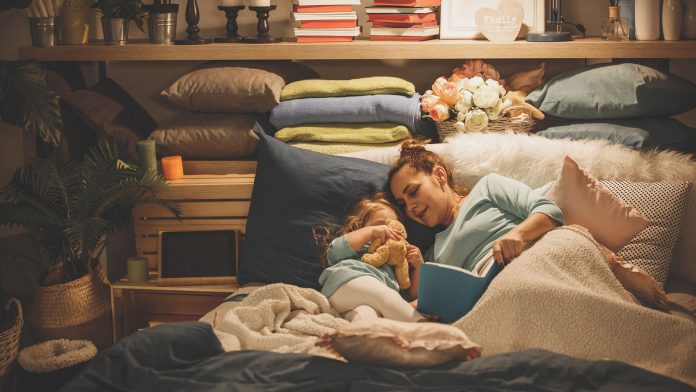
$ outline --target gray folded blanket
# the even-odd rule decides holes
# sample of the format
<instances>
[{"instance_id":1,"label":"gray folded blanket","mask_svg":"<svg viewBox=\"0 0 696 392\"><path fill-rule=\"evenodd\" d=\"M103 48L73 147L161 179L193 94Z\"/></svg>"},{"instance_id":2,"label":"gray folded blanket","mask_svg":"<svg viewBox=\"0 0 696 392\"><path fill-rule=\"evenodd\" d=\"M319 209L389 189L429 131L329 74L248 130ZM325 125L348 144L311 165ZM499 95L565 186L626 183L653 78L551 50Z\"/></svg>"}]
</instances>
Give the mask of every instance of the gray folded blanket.
<instances>
[{"instance_id":1,"label":"gray folded blanket","mask_svg":"<svg viewBox=\"0 0 696 392\"><path fill-rule=\"evenodd\" d=\"M387 122L405 125L413 135L432 137L434 131L429 123L421 119L420 100L420 95L416 93L410 97L399 95L371 95L340 97L308 98L283 101L272 109L270 121L277 129L303 124L342 123L374 123Z\"/></svg>"}]
</instances>

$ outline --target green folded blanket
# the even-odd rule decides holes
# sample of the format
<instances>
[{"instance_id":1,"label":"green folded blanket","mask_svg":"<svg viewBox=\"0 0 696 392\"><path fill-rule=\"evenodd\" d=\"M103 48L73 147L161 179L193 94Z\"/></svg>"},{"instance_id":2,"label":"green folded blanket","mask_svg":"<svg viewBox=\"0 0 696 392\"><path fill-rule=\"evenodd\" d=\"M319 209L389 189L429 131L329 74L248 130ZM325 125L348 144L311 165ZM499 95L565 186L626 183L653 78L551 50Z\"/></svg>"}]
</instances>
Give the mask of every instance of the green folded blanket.
<instances>
[{"instance_id":1,"label":"green folded blanket","mask_svg":"<svg viewBox=\"0 0 696 392\"><path fill-rule=\"evenodd\" d=\"M290 142L288 145L304 149L322 153L330 155L345 154L374 149L389 147L399 146L402 141L393 142L378 144L354 143L337 143L315 142Z\"/></svg>"},{"instance_id":2,"label":"green folded blanket","mask_svg":"<svg viewBox=\"0 0 696 392\"><path fill-rule=\"evenodd\" d=\"M372 77L344 80L334 80L310 79L298 81L288 84L282 89L280 100L282 101L303 98L313 98L368 95L387 94L394 94L410 96L415 93L415 87L412 83L400 78L394 77L379 76L377 77Z\"/></svg>"},{"instance_id":3,"label":"green folded blanket","mask_svg":"<svg viewBox=\"0 0 696 392\"><path fill-rule=\"evenodd\" d=\"M345 123L341 124L310 124L283 128L275 134L276 139L286 142L321 142L358 143L375 144L399 141L411 137L411 135L406 126L390 123Z\"/></svg>"}]
</instances>

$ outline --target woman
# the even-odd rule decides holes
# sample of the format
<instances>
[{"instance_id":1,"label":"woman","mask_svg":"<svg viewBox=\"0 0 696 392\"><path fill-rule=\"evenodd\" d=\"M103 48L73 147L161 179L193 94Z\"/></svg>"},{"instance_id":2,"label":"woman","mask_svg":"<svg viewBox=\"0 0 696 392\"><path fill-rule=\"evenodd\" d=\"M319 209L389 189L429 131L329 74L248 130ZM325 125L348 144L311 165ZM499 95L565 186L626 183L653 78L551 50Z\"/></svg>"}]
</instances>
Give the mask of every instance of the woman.
<instances>
[{"instance_id":1,"label":"woman","mask_svg":"<svg viewBox=\"0 0 696 392\"><path fill-rule=\"evenodd\" d=\"M521 254L526 243L536 240L565 221L560 209L551 201L520 182L495 174L484 176L470 192L454 184L451 173L440 156L425 149L424 144L412 139L404 142L398 159L391 168L389 175L390 190L395 201L404 211L407 217L428 227L442 226L446 228L436 235L434 244L426 254L425 259L469 269L486 253L492 249L495 260L500 264L508 263ZM607 258L612 271L624 287L638 297L660 307L666 307L666 296L661 287L647 274L623 263L620 257L608 251Z\"/></svg>"}]
</instances>

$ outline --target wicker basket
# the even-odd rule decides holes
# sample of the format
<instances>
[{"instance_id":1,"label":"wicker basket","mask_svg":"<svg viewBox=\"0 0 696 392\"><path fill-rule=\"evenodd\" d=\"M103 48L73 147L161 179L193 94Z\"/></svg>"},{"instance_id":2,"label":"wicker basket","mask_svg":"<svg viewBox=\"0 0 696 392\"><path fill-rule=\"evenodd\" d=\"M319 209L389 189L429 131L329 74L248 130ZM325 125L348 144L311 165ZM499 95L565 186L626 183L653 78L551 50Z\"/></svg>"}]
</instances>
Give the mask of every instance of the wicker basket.
<instances>
[{"instance_id":1,"label":"wicker basket","mask_svg":"<svg viewBox=\"0 0 696 392\"><path fill-rule=\"evenodd\" d=\"M15 365L15 361L17 357L20 336L23 323L23 314L20 302L15 299L10 299L5 306L8 311L13 304L15 308L16 316L13 325L5 331L0 332L0 392L10 391L13 386Z\"/></svg>"},{"instance_id":2,"label":"wicker basket","mask_svg":"<svg viewBox=\"0 0 696 392\"><path fill-rule=\"evenodd\" d=\"M536 122L532 115L531 110L525 106L513 106L504 110L498 120L490 121L487 127L483 132L501 132L510 130L516 133L531 133ZM452 135L461 132L455 127L456 119L452 119L441 122L434 122L441 142L445 140L444 139ZM506 116L507 114L514 111L516 113L515 117Z\"/></svg>"},{"instance_id":3,"label":"wicker basket","mask_svg":"<svg viewBox=\"0 0 696 392\"><path fill-rule=\"evenodd\" d=\"M82 339L92 341L100 350L110 346L113 342L110 297L109 287L105 283L103 273L99 271L82 277L67 283L40 287L37 291L33 306L28 317L29 328L35 341L39 342L56 339Z\"/></svg>"}]
</instances>

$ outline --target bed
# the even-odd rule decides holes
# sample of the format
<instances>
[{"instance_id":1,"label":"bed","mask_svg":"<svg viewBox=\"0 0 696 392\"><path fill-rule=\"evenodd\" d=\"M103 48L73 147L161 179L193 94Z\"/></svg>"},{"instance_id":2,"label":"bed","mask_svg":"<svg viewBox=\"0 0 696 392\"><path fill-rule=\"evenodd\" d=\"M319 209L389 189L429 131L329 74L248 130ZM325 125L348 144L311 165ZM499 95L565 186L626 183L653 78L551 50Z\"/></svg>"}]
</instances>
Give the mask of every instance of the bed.
<instances>
[{"instance_id":1,"label":"bed","mask_svg":"<svg viewBox=\"0 0 696 392\"><path fill-rule=\"evenodd\" d=\"M156 388L190 390L242 389L259 390L428 390L432 389L481 390L690 390L696 385L696 323L692 320L644 307L617 283L599 256L595 240L580 231L562 227L546 236L500 274L469 315L453 324L484 348L484 357L468 362L457 362L433 368L402 369L343 361L315 344L318 338L346 324L316 289L316 265L302 258L302 251L295 248L298 233L286 226L299 218L329 219L344 189L332 189L323 181L330 176L351 176L360 182L343 184L351 188L370 181L379 184L389 162L396 156L393 148L357 157L333 157L297 150L266 136L257 128L261 139L256 177L247 227L247 242L239 276L241 283L260 282L267 285L244 289L205 316L202 323L172 324L133 334L98 356L83 374L66 386L64 390L146 390ZM570 155L599 179L652 183L682 183L696 180L696 163L689 156L667 151L636 152L602 141L571 141L512 134L468 134L434 147L454 170L455 182L470 186L486 173L497 172L538 187L557 177L563 156ZM668 205L666 210L683 210L686 214L678 221L664 279L668 291L689 295L696 293L696 243L696 190L688 188L679 206ZM323 211L316 209L316 196L328 200ZM314 205L311 211L291 211L298 206ZM262 224L271 215L276 225ZM363 177L351 171L358 166Z\"/></svg>"}]
</instances>

